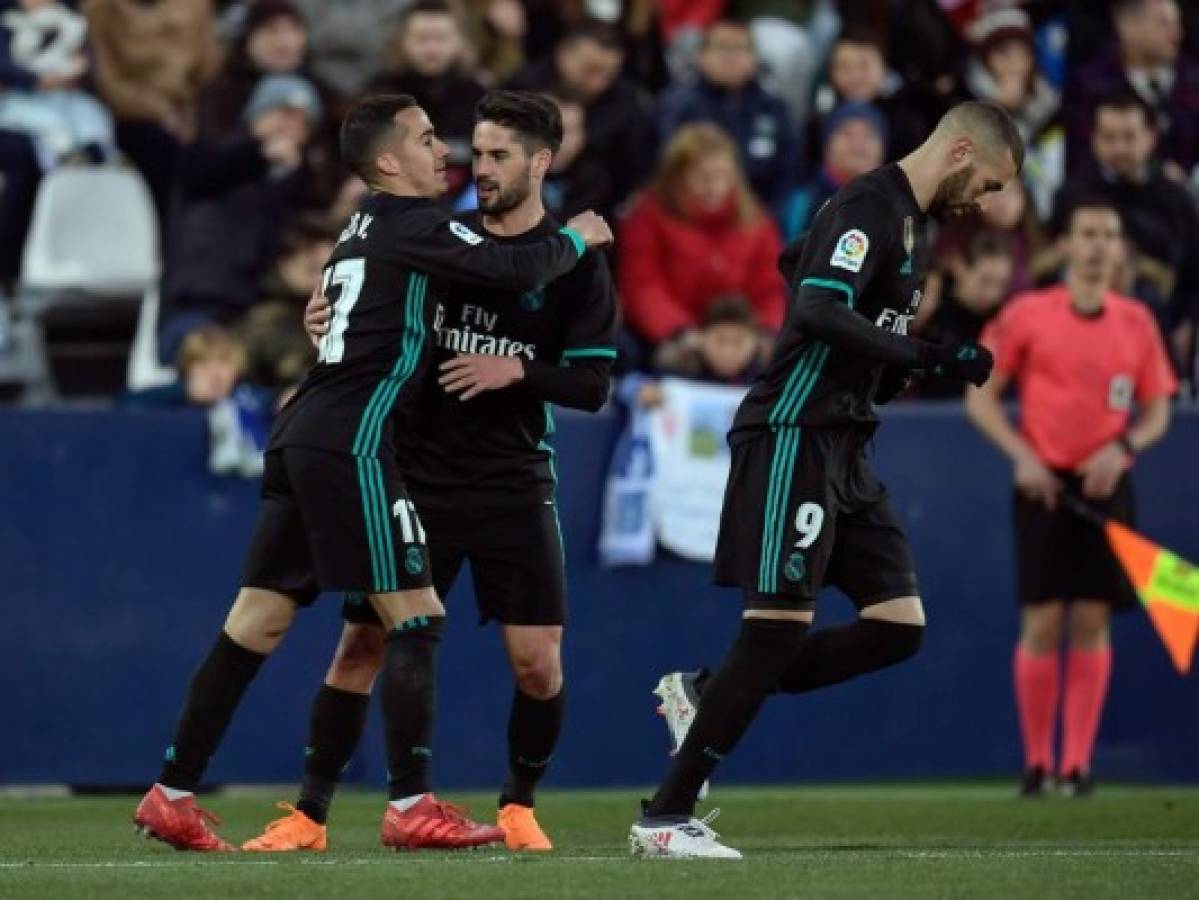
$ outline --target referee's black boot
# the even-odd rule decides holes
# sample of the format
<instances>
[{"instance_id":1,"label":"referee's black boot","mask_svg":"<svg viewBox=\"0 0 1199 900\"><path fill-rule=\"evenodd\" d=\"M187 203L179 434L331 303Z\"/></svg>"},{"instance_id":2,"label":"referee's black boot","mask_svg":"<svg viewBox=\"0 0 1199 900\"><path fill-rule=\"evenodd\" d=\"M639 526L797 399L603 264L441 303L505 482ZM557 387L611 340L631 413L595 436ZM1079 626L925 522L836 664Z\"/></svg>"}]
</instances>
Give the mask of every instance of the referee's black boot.
<instances>
[{"instance_id":1,"label":"referee's black boot","mask_svg":"<svg viewBox=\"0 0 1199 900\"><path fill-rule=\"evenodd\" d=\"M1050 779L1045 769L1039 765L1025 769L1022 777L1020 789L1020 796L1026 798L1043 798L1047 795L1050 784Z\"/></svg>"}]
</instances>

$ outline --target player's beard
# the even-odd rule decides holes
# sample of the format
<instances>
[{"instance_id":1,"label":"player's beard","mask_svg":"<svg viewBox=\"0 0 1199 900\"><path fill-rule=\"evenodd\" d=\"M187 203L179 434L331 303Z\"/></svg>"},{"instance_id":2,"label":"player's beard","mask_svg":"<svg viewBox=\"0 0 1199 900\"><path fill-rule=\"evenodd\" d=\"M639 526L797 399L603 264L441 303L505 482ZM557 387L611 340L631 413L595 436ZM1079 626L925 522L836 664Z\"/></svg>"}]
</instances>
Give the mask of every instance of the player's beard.
<instances>
[{"instance_id":1,"label":"player's beard","mask_svg":"<svg viewBox=\"0 0 1199 900\"><path fill-rule=\"evenodd\" d=\"M929 208L929 214L937 218L943 218L964 215L975 210L977 205L965 199L965 191L974 173L973 165L969 165L964 169L940 181Z\"/></svg>"},{"instance_id":2,"label":"player's beard","mask_svg":"<svg viewBox=\"0 0 1199 900\"><path fill-rule=\"evenodd\" d=\"M484 202L480 197L479 206L480 211L486 214L498 216L508 212L522 204L529 196L531 192L531 173L527 171L506 188L495 182L490 182L494 187L494 194L490 201ZM476 190L479 184L476 180Z\"/></svg>"}]
</instances>

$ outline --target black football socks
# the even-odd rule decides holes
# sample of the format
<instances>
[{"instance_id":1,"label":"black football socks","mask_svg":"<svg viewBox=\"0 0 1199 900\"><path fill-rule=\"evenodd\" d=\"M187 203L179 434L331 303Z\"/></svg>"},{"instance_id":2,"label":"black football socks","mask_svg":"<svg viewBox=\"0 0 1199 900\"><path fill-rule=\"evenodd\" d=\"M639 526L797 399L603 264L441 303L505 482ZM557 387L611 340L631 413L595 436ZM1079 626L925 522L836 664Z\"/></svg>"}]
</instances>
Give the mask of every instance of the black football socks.
<instances>
[{"instance_id":1,"label":"black football socks","mask_svg":"<svg viewBox=\"0 0 1199 900\"><path fill-rule=\"evenodd\" d=\"M444 617L417 616L397 624L387 637L380 696L387 751L390 799L396 800L428 792L430 788L429 772L435 701L435 668L436 650L444 624Z\"/></svg>"},{"instance_id":2,"label":"black football socks","mask_svg":"<svg viewBox=\"0 0 1199 900\"><path fill-rule=\"evenodd\" d=\"M895 665L913 656L921 648L924 626L896 623L876 619L860 618L851 624L817 630L808 635L802 649L779 679L778 690L785 693L799 693L843 682L858 675Z\"/></svg>"},{"instance_id":3,"label":"black football socks","mask_svg":"<svg viewBox=\"0 0 1199 900\"><path fill-rule=\"evenodd\" d=\"M693 814L697 796L701 786L718 764L734 747L756 716L766 696L774 690L781 676L801 648L808 628L807 623L789 620L743 619L738 637L719 669L707 681L698 713L663 783L644 811L646 817L689 817Z\"/></svg>"},{"instance_id":4,"label":"black football socks","mask_svg":"<svg viewBox=\"0 0 1199 900\"><path fill-rule=\"evenodd\" d=\"M325 824L338 781L358 745L365 726L369 707L370 695L341 690L326 684L321 687L314 701L311 713L309 739L305 752L304 776L296 808L318 824Z\"/></svg>"},{"instance_id":5,"label":"black football socks","mask_svg":"<svg viewBox=\"0 0 1199 900\"><path fill-rule=\"evenodd\" d=\"M257 674L266 656L242 647L222 631L213 647L192 678L183 709L175 731L173 743L167 750L158 783L177 790L195 791L211 757L217 748L246 689Z\"/></svg>"},{"instance_id":6,"label":"black football socks","mask_svg":"<svg viewBox=\"0 0 1199 900\"><path fill-rule=\"evenodd\" d=\"M535 806L534 796L537 783L546 772L561 730L565 704L565 686L556 696L547 700L540 700L530 697L517 688L512 703L508 725L509 769L499 800L500 807L513 803L528 807Z\"/></svg>"}]
</instances>

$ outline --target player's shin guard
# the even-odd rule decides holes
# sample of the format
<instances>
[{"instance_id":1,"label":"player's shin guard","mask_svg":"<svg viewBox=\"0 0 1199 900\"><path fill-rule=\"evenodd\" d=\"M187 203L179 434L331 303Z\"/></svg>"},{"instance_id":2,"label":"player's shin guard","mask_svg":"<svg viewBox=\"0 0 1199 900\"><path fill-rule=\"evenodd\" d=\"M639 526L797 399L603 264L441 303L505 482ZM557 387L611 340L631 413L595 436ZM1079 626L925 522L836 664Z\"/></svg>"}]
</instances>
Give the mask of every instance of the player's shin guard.
<instances>
[{"instance_id":1,"label":"player's shin guard","mask_svg":"<svg viewBox=\"0 0 1199 900\"><path fill-rule=\"evenodd\" d=\"M808 627L804 622L788 620L744 619L737 639L720 667L707 682L698 713L664 781L645 811L647 817L678 816L691 817L700 788L722 758L730 752L754 719L767 695L773 690L781 675L799 651Z\"/></svg>"},{"instance_id":2,"label":"player's shin guard","mask_svg":"<svg viewBox=\"0 0 1199 900\"><path fill-rule=\"evenodd\" d=\"M535 806L534 794L537 783L546 772L561 730L565 701L565 686L556 696L547 700L541 700L530 697L517 688L512 704L508 726L509 770L499 801L500 808L512 803L528 807Z\"/></svg>"},{"instance_id":3,"label":"player's shin guard","mask_svg":"<svg viewBox=\"0 0 1199 900\"><path fill-rule=\"evenodd\" d=\"M799 693L843 682L858 675L894 665L915 655L922 643L924 626L898 623L875 619L861 618L848 625L818 630L808 636L801 651L780 678L777 687L781 693Z\"/></svg>"},{"instance_id":4,"label":"player's shin guard","mask_svg":"<svg viewBox=\"0 0 1199 900\"><path fill-rule=\"evenodd\" d=\"M387 750L390 798L400 799L429 792L429 770L435 701L435 667L436 651L445 618L420 616L400 623L388 636L384 660L380 695Z\"/></svg>"},{"instance_id":5,"label":"player's shin guard","mask_svg":"<svg viewBox=\"0 0 1199 900\"><path fill-rule=\"evenodd\" d=\"M183 710L176 727L173 743L168 749L158 783L177 790L195 791L210 759L218 746L246 689L256 675L266 656L242 647L222 631L213 647L192 678Z\"/></svg>"},{"instance_id":6,"label":"player's shin guard","mask_svg":"<svg viewBox=\"0 0 1199 900\"><path fill-rule=\"evenodd\" d=\"M306 749L304 776L296 808L319 824L325 824L337 783L358 744L365 726L369 705L369 695L346 691L323 684L314 701L311 714L309 738Z\"/></svg>"},{"instance_id":7,"label":"player's shin guard","mask_svg":"<svg viewBox=\"0 0 1199 900\"><path fill-rule=\"evenodd\" d=\"M1066 678L1063 707L1062 760L1059 768L1062 775L1090 772L1092 753L1110 680L1112 652L1110 647L1084 649L1071 647L1066 655Z\"/></svg>"}]
</instances>

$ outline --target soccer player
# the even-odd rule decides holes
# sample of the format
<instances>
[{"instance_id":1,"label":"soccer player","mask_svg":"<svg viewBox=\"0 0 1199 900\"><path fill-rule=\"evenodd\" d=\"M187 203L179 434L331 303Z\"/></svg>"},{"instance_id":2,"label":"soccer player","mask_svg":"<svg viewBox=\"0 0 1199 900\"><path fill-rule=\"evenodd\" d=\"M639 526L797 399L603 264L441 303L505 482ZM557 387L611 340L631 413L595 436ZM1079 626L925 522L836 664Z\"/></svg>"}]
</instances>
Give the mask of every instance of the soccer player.
<instances>
[{"instance_id":1,"label":"soccer player","mask_svg":"<svg viewBox=\"0 0 1199 900\"><path fill-rule=\"evenodd\" d=\"M446 146L436 138L427 116L408 95L385 95L363 99L345 116L340 137L343 160L373 188L344 230L325 271L324 287L334 298L332 324L320 344L318 361L276 421L268 448L259 517L245 563L242 586L215 644L194 676L158 781L138 805L133 820L143 831L180 849L217 851L234 849L211 829L208 814L197 807L193 794L246 688L289 627L298 608L311 603L322 589L361 592L388 629L381 691L392 800L383 819L382 839L388 846L469 846L503 839L497 828L477 825L432 797L428 785L435 651L445 611L433 589L424 534L395 458L396 419L411 412L426 372L435 305L428 296L428 277L452 276L484 289L532 290L575 267L587 248L612 239L604 220L587 213L529 245L505 246L444 215L434 199L445 191ZM437 822L431 833L412 834L413 813L419 809L419 823Z\"/></svg>"},{"instance_id":2,"label":"soccer player","mask_svg":"<svg viewBox=\"0 0 1199 900\"><path fill-rule=\"evenodd\" d=\"M716 554L716 583L743 588L745 605L740 631L728 655L706 684L699 707L668 774L628 835L632 852L649 856L739 858L693 811L702 784L748 728L769 692L797 693L823 687L900 662L918 651L925 621L908 544L883 487L865 460L864 449L878 424L874 405L880 390L891 395L910 370L923 370L979 385L989 377L991 354L974 344L935 345L907 336L923 285L925 215L943 216L974 209L985 194L999 190L1021 167L1024 146L1011 120L998 105L968 101L949 110L923 145L899 161L853 180L820 208L805 239L786 250L779 261L794 293L774 358L740 406L729 437L732 459ZM856 622L807 635L818 590L827 583L840 586L860 611Z\"/></svg>"},{"instance_id":3,"label":"soccer player","mask_svg":"<svg viewBox=\"0 0 1199 900\"><path fill-rule=\"evenodd\" d=\"M1152 312L1140 302L1116 294L1111 287L1123 254L1121 218L1110 200L1084 194L1071 209L1065 232L1066 275L1062 284L1014 297L982 336L996 357L995 375L983 388L968 392L966 410L974 423L1013 463L1015 487L1013 505L1021 626L1012 666L1026 766L1021 789L1023 796L1043 796L1056 770L1064 794L1085 795L1092 791L1091 758L1111 672L1110 620L1112 611L1135 607L1136 600L1101 530L1063 506L1063 494L1083 501L1109 518L1131 524L1134 502L1130 472L1135 456L1159 440L1167 430L1176 380ZM1020 429L1011 426L1000 400L1011 382L1020 390ZM1061 699L1062 755L1055 771L1052 737ZM1134 422L1131 414L1134 403L1141 409ZM1063 667L1061 648L1064 635L1067 645Z\"/></svg>"},{"instance_id":4,"label":"soccer player","mask_svg":"<svg viewBox=\"0 0 1199 900\"><path fill-rule=\"evenodd\" d=\"M552 845L534 816L536 784L548 768L561 727L565 702L560 652L566 608L564 561L556 507L554 453L545 440L553 426L548 403L596 411L609 393L615 311L612 281L602 255L588 253L571 272L531 292L504 288L485 290L454 280L434 285L444 306L436 336L440 378L426 387L399 448L399 464L427 534L434 583L440 596L449 592L464 562L469 562L482 621L497 620L516 682L508 726L509 772L500 795L498 822L513 850L550 850ZM554 101L532 93L492 91L478 104L473 140L473 169L481 212L464 217L462 222L502 244L534 245L559 229L542 204L541 185L562 139L561 115ZM349 761L363 729L372 682L383 660L385 634L373 609L353 597L344 607L346 624L339 647L314 704L304 777L297 806L244 849L277 851L325 848L328 811L339 775ZM318 303L310 307L309 326L322 332L328 308Z\"/></svg>"}]
</instances>

